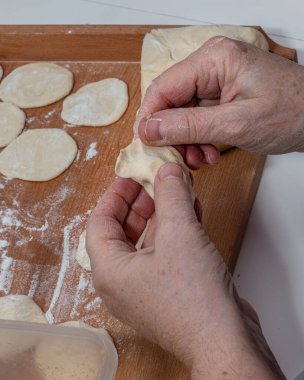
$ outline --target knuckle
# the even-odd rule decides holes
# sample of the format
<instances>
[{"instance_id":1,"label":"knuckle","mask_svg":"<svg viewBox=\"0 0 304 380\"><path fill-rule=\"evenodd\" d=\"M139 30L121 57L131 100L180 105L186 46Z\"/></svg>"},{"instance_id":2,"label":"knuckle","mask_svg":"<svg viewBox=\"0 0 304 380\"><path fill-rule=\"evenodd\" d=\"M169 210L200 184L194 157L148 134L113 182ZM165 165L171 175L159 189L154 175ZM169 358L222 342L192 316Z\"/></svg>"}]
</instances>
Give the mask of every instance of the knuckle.
<instances>
[{"instance_id":1,"label":"knuckle","mask_svg":"<svg viewBox=\"0 0 304 380\"><path fill-rule=\"evenodd\" d=\"M237 49L238 50L243 50L243 42L238 40L233 39L225 36L214 36L216 37L211 37L203 46L207 48L214 48L226 51L229 51Z\"/></svg>"},{"instance_id":2,"label":"knuckle","mask_svg":"<svg viewBox=\"0 0 304 380\"><path fill-rule=\"evenodd\" d=\"M225 44L227 39L228 40L230 39L224 36L221 36L217 35L219 36L215 36L208 39L205 44L207 46L212 46L220 44Z\"/></svg>"},{"instance_id":3,"label":"knuckle","mask_svg":"<svg viewBox=\"0 0 304 380\"><path fill-rule=\"evenodd\" d=\"M146 94L148 96L156 96L159 91L159 77L155 77L157 78L154 78L147 89Z\"/></svg>"},{"instance_id":4,"label":"knuckle","mask_svg":"<svg viewBox=\"0 0 304 380\"><path fill-rule=\"evenodd\" d=\"M199 121L197 116L197 112L193 109L189 109L181 113L180 122L179 128L183 130L183 138L189 143L193 143L198 141L199 139Z\"/></svg>"}]
</instances>

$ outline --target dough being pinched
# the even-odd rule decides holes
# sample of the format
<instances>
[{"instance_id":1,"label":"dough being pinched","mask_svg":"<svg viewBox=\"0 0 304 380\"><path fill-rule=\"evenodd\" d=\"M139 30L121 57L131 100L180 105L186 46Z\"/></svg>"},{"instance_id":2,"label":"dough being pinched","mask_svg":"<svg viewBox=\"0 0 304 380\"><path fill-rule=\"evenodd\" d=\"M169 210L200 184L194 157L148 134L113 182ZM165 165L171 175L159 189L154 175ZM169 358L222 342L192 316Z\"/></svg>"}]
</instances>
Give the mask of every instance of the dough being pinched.
<instances>
[{"instance_id":1,"label":"dough being pinched","mask_svg":"<svg viewBox=\"0 0 304 380\"><path fill-rule=\"evenodd\" d=\"M155 29L145 35L142 48L141 61L141 94L143 98L147 89L153 80L170 67L184 59L204 44L209 39L216 36L224 36L250 43L264 50L268 50L268 44L266 39L262 33L253 28L247 27L227 25L213 25L209 26L194 26L173 28ZM118 163L116 167L116 173L121 176L131 177L138 182L144 185L150 195L152 196L153 188L153 181L160 162L163 163L170 161L171 153L176 152L174 148L168 147L155 148L158 150L153 152L154 147L142 147L138 141L137 146L131 145L126 148L126 152L122 151L123 156L118 158ZM224 151L228 147L222 145L217 148ZM135 155L139 160L138 162L134 160ZM152 164L153 159L158 163ZM147 163L143 162L147 159Z\"/></svg>"},{"instance_id":2,"label":"dough being pinched","mask_svg":"<svg viewBox=\"0 0 304 380\"><path fill-rule=\"evenodd\" d=\"M145 35L142 48L141 61L141 89L142 99L151 81L174 64L184 59L204 44L209 39L216 36L223 36L253 44L258 47L264 50L268 50L269 46L267 41L263 34L254 28L248 27L228 25L212 25L208 26L194 26L174 28L155 29Z\"/></svg>"},{"instance_id":3,"label":"dough being pinched","mask_svg":"<svg viewBox=\"0 0 304 380\"><path fill-rule=\"evenodd\" d=\"M170 146L162 147L153 147L144 145L140 139L132 140L132 143L125 148L121 150L116 163L115 172L118 176L125 178L131 178L143 186L153 200L154 198L154 179L160 167L167 162L175 163L181 166L189 181L191 184L190 172L188 168L185 164L181 155L176 149ZM194 202L195 197L194 193L192 191L192 198Z\"/></svg>"},{"instance_id":4,"label":"dough being pinched","mask_svg":"<svg viewBox=\"0 0 304 380\"><path fill-rule=\"evenodd\" d=\"M63 130L55 128L47 128L43 129L32 129L25 132L19 136L4 149L0 154L0 172L4 175L11 178L17 178L32 181L46 181L56 177L68 168L75 158L77 151L77 145L73 138Z\"/></svg>"},{"instance_id":5,"label":"dough being pinched","mask_svg":"<svg viewBox=\"0 0 304 380\"><path fill-rule=\"evenodd\" d=\"M7 76L3 80L0 85L0 98L4 101L12 103L22 108L32 108L39 107L54 103L65 96L71 91L73 84L73 76L72 72L65 68L54 63L42 62L37 62L24 65L14 70Z\"/></svg>"},{"instance_id":6,"label":"dough being pinched","mask_svg":"<svg viewBox=\"0 0 304 380\"><path fill-rule=\"evenodd\" d=\"M105 126L116 122L123 114L126 110L128 105L128 88L125 82L116 78L108 78L98 82L90 83L82 87L75 93L67 97L64 101L61 116L63 120L71 124L87 126Z\"/></svg>"},{"instance_id":7,"label":"dough being pinched","mask_svg":"<svg viewBox=\"0 0 304 380\"><path fill-rule=\"evenodd\" d=\"M10 103L0 102L0 147L3 147L7 145L12 141L20 134L24 127L26 117L25 113L16 106Z\"/></svg>"}]
</instances>

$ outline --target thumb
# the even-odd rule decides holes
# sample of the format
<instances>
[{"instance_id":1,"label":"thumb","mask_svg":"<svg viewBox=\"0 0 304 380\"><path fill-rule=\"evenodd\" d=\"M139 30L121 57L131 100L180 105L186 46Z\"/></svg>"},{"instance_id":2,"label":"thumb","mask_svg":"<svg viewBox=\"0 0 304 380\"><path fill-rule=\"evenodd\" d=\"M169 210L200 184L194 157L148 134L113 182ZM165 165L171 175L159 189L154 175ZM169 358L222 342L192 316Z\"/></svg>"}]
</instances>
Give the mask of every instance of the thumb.
<instances>
[{"instance_id":1,"label":"thumb","mask_svg":"<svg viewBox=\"0 0 304 380\"><path fill-rule=\"evenodd\" d=\"M140 121L138 130L139 136L144 143L158 146L169 145L194 144L222 144L237 145L238 136L243 129L248 123L249 115L247 101L237 101L239 102L228 103L220 105L207 107L179 108L168 109L157 112Z\"/></svg>"},{"instance_id":2,"label":"thumb","mask_svg":"<svg viewBox=\"0 0 304 380\"><path fill-rule=\"evenodd\" d=\"M179 165L171 163L167 163L160 168L155 178L154 185L154 192L155 210L157 221L157 228L162 230L165 226L166 230L171 222L175 229L179 221L181 221L184 227L185 220L194 220L197 222L196 214L193 205L191 180L183 171Z\"/></svg>"}]
</instances>

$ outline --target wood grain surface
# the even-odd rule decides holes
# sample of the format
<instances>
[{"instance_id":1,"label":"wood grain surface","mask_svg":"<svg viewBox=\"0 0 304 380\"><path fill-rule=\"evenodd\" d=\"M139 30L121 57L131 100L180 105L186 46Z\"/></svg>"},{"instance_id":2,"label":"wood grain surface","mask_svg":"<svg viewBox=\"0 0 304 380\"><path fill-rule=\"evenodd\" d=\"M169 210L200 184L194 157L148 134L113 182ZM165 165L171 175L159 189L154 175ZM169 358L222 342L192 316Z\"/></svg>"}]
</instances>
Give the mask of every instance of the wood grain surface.
<instances>
[{"instance_id":1,"label":"wood grain surface","mask_svg":"<svg viewBox=\"0 0 304 380\"><path fill-rule=\"evenodd\" d=\"M90 273L80 268L75 259L79 236L84 229L88 216L105 190L114 179L114 166L119 150L131 141L133 124L140 101L140 56L142 39L151 26L0 26L0 64L4 67L4 77L15 68L29 61L55 61L74 72L75 83L73 92L86 83L110 77L120 78L128 84L130 100L129 107L121 119L111 126L99 128L71 126L60 119L62 101L40 108L26 110L27 119L26 128L63 128L77 141L79 152L77 158L70 168L57 178L43 183L36 183L7 179L0 175L0 240L6 242L1 245L0 295L13 294L29 294L54 323L82 319L93 326L106 327L114 339L119 355L118 380L135 379L155 380L164 379L188 379L188 373L179 362L156 346L148 342L110 315L101 299L95 294ZM265 157L233 149L222 155L219 165L212 167L205 166L194 174L194 186L196 194L203 204L204 216L203 225L233 272L242 238L262 173ZM295 51L280 46L270 41L272 51L292 60L296 59ZM96 156L92 157L87 154L92 143L96 143Z\"/></svg>"}]
</instances>

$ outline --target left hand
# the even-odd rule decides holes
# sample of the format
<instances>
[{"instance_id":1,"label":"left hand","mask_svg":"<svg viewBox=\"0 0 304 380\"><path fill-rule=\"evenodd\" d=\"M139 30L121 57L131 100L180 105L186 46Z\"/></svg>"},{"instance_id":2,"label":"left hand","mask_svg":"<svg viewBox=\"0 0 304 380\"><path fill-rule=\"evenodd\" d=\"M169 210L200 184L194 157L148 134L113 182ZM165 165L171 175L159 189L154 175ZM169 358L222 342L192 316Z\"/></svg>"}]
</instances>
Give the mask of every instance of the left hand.
<instances>
[{"instance_id":1,"label":"left hand","mask_svg":"<svg viewBox=\"0 0 304 380\"><path fill-rule=\"evenodd\" d=\"M263 339L256 340L260 328L250 316L246 315L233 287L231 277L223 260L201 227L198 201L194 210L190 190L191 184L179 166L175 164L165 164L159 171L155 179L155 215L153 201L139 185L130 179L118 179L105 193L90 218L87 227L87 248L92 264L94 282L97 293L101 295L111 313L149 339L175 355L190 369L193 379L210 378L222 378L223 370L229 378L248 379L256 378L265 380L282 378L272 372L269 362L276 363ZM144 229L148 219L153 216L142 249L137 252L134 246Z\"/></svg>"}]
</instances>

